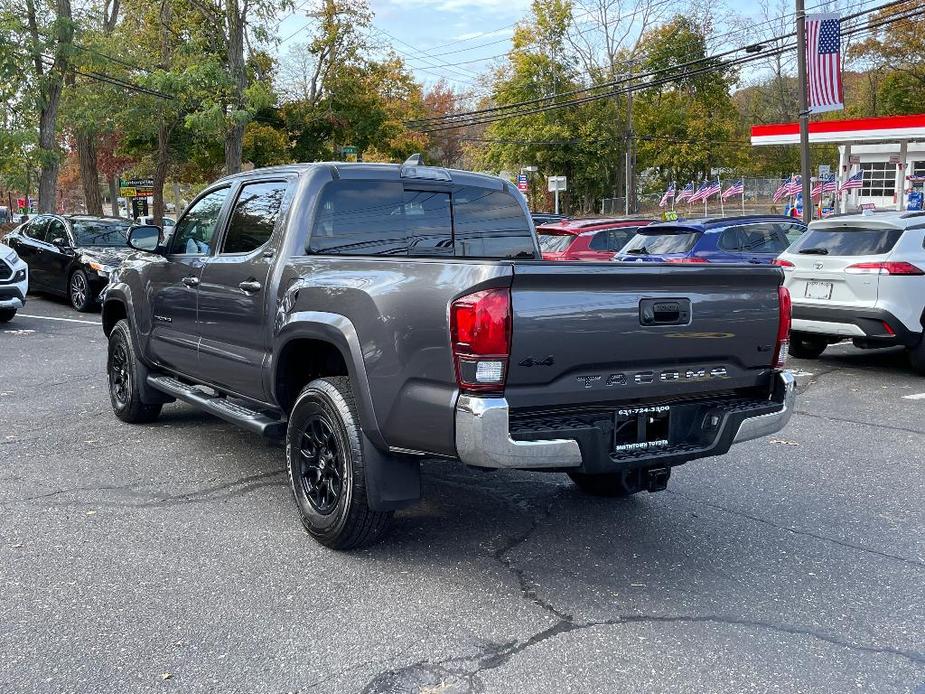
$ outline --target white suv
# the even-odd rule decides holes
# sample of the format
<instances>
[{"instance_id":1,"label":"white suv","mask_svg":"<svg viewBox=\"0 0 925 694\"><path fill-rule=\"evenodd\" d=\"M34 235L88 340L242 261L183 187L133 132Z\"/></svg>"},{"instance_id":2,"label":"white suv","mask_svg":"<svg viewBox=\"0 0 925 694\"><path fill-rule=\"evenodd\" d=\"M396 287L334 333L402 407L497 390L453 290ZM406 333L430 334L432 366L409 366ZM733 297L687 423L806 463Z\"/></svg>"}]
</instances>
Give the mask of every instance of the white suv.
<instances>
[{"instance_id":1,"label":"white suv","mask_svg":"<svg viewBox=\"0 0 925 694\"><path fill-rule=\"evenodd\" d=\"M869 348L902 345L908 349L913 366L925 375L925 343L922 338L925 321L925 213L885 211L837 216L812 222L808 231L774 261L785 271L785 285L792 295L793 313L790 353L797 358L817 358L830 343L852 338L856 347Z\"/></svg>"},{"instance_id":2,"label":"white suv","mask_svg":"<svg viewBox=\"0 0 925 694\"><path fill-rule=\"evenodd\" d=\"M6 323L14 317L18 309L23 307L25 302L28 288L28 266L17 254L15 250L0 242L0 323Z\"/></svg>"}]
</instances>

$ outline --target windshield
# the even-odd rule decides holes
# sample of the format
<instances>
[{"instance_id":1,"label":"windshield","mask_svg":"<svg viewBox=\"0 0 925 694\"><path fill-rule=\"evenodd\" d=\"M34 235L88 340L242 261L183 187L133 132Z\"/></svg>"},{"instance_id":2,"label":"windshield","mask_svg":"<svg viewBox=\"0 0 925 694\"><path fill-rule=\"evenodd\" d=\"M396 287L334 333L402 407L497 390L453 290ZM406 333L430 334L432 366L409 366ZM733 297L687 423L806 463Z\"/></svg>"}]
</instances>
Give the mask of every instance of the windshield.
<instances>
[{"instance_id":1,"label":"windshield","mask_svg":"<svg viewBox=\"0 0 925 694\"><path fill-rule=\"evenodd\" d=\"M126 246L130 225L126 222L99 220L78 220L73 222L73 228L78 246Z\"/></svg>"},{"instance_id":2,"label":"windshield","mask_svg":"<svg viewBox=\"0 0 925 694\"><path fill-rule=\"evenodd\" d=\"M574 237L569 234L559 234L541 233L537 235L541 252L548 253L562 252L566 250Z\"/></svg>"},{"instance_id":3,"label":"windshield","mask_svg":"<svg viewBox=\"0 0 925 694\"><path fill-rule=\"evenodd\" d=\"M890 252L897 241L903 233L901 229L888 228L838 227L836 228L820 228L810 229L792 248L791 252L812 255L854 256L881 255Z\"/></svg>"},{"instance_id":4,"label":"windshield","mask_svg":"<svg viewBox=\"0 0 925 694\"><path fill-rule=\"evenodd\" d=\"M623 249L622 253L635 254L663 254L686 253L693 247L701 233L693 231L673 233L651 233L643 231L635 236Z\"/></svg>"}]
</instances>

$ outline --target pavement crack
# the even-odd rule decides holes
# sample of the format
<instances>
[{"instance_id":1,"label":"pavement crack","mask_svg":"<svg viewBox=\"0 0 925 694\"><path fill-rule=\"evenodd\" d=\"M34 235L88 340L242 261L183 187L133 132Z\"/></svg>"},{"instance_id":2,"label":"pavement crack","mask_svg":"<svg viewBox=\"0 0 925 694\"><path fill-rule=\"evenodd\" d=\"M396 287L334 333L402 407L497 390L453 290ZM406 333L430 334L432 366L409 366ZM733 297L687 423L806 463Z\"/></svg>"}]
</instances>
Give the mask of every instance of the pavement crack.
<instances>
[{"instance_id":1,"label":"pavement crack","mask_svg":"<svg viewBox=\"0 0 925 694\"><path fill-rule=\"evenodd\" d=\"M682 493L668 488L667 493L710 508L766 525L775 529L788 532L833 544L849 549L866 553L887 559L900 562L919 568L925 567L925 562L855 544L827 536L796 528L784 526L767 519L736 509L731 508Z\"/></svg>"},{"instance_id":2,"label":"pavement crack","mask_svg":"<svg viewBox=\"0 0 925 694\"><path fill-rule=\"evenodd\" d=\"M285 473L282 469L248 476L227 482L173 495L145 495L149 499L142 501L110 501L106 500L88 501L74 500L47 504L47 506L90 506L96 508L153 508L168 507L236 498L261 488L280 485L276 478ZM137 489L153 485L134 483L136 484L68 488L60 489L19 499L6 500L0 503L0 507L14 504L45 500L67 494L77 494L87 492L121 492L126 495L138 497L141 493Z\"/></svg>"}]
</instances>

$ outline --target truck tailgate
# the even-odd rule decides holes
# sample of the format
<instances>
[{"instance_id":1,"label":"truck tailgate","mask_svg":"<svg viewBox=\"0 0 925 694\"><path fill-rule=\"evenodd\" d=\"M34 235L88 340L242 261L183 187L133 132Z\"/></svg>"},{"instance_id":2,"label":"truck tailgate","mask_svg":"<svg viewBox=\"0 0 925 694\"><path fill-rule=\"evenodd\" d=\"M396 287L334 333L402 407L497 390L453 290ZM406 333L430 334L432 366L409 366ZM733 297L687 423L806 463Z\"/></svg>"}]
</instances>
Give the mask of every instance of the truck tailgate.
<instances>
[{"instance_id":1,"label":"truck tailgate","mask_svg":"<svg viewBox=\"0 0 925 694\"><path fill-rule=\"evenodd\" d=\"M779 319L777 290L784 276L778 267L745 266L625 264L547 264L515 263L512 286L513 328L510 363L505 395L514 409L588 403L666 400L768 384Z\"/></svg>"}]
</instances>

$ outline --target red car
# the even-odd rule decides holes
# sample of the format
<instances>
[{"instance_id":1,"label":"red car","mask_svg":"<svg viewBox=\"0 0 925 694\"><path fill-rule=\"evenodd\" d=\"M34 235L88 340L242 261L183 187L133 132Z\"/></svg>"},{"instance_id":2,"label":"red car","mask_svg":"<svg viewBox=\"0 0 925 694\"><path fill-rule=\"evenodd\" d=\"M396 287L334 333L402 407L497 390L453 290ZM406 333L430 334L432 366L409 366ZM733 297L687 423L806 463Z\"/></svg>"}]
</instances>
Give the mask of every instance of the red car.
<instances>
[{"instance_id":1,"label":"red car","mask_svg":"<svg viewBox=\"0 0 925 694\"><path fill-rule=\"evenodd\" d=\"M543 260L561 261L570 260L610 262L616 252L622 249L630 239L634 237L638 229L649 224L655 220L643 219L599 219L589 219L569 220L547 224L537 227L537 232Z\"/></svg>"}]
</instances>

